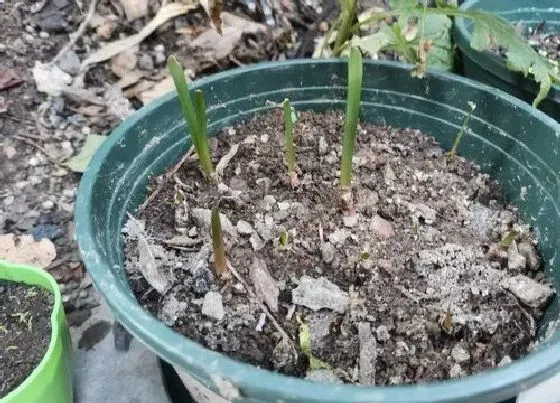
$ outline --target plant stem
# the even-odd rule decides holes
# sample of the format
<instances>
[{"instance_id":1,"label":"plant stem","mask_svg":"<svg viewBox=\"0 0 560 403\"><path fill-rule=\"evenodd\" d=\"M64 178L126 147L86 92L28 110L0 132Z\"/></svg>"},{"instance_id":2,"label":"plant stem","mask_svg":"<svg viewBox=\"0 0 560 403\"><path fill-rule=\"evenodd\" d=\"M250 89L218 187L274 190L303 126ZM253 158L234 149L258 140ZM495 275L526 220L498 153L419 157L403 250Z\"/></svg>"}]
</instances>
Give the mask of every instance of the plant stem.
<instances>
[{"instance_id":1,"label":"plant stem","mask_svg":"<svg viewBox=\"0 0 560 403\"><path fill-rule=\"evenodd\" d=\"M211 229L213 246L214 258L214 264L215 272L217 276L221 276L227 269L227 262L225 253L225 249L223 239L223 234L222 230L220 217L218 208L214 207L211 212Z\"/></svg>"},{"instance_id":2,"label":"plant stem","mask_svg":"<svg viewBox=\"0 0 560 403\"><path fill-rule=\"evenodd\" d=\"M350 51L350 55L348 63L348 85L347 106L344 126L343 143L341 165L341 186L343 190L349 189L351 185L352 175L352 158L354 149L358 123L361 97L363 72L362 57L360 50L352 46Z\"/></svg>"},{"instance_id":3,"label":"plant stem","mask_svg":"<svg viewBox=\"0 0 560 403\"><path fill-rule=\"evenodd\" d=\"M206 111L206 104L204 94L201 90L196 90L194 93L194 106L198 125L200 129L199 150L198 155L202 171L209 177L211 176L214 171L208 140L208 121Z\"/></svg>"},{"instance_id":4,"label":"plant stem","mask_svg":"<svg viewBox=\"0 0 560 403\"><path fill-rule=\"evenodd\" d=\"M469 123L476 106L474 103L470 102L469 101L469 105L471 109L468 115L465 117L461 128L455 139L454 143L450 152L449 151L449 156L451 157L455 157L458 147L464 135L466 128L467 127Z\"/></svg>"},{"instance_id":5,"label":"plant stem","mask_svg":"<svg viewBox=\"0 0 560 403\"><path fill-rule=\"evenodd\" d=\"M345 42L349 39L350 34L352 31L352 26L355 15L356 9L356 0L340 0L341 16L339 27L333 50L334 57L339 57L342 51L342 47Z\"/></svg>"},{"instance_id":6,"label":"plant stem","mask_svg":"<svg viewBox=\"0 0 560 403\"><path fill-rule=\"evenodd\" d=\"M286 157L287 164L288 168L288 174L292 177L295 173L295 151L293 135L294 130L293 126L294 126L292 118L292 107L288 99L283 100L283 109L284 121L285 135Z\"/></svg>"}]
</instances>

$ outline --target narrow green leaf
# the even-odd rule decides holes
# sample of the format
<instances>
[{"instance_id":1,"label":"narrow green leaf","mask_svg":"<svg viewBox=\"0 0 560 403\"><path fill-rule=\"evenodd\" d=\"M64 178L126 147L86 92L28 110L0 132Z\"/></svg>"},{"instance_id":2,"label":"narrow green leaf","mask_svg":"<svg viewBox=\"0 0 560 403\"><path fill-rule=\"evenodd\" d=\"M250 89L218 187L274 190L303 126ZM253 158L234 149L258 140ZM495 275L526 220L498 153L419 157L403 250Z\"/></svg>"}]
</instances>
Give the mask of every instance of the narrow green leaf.
<instances>
[{"instance_id":1,"label":"narrow green leaf","mask_svg":"<svg viewBox=\"0 0 560 403\"><path fill-rule=\"evenodd\" d=\"M295 172L295 151L293 135L294 129L294 123L292 107L288 99L283 100L283 112L284 120L285 138L286 154L286 158L288 169L288 173L292 176Z\"/></svg>"},{"instance_id":2,"label":"narrow green leaf","mask_svg":"<svg viewBox=\"0 0 560 403\"><path fill-rule=\"evenodd\" d=\"M67 160L64 164L73 171L83 173L86 169L93 156L97 150L101 145L107 138L107 136L104 136L91 134L87 136L85 141L79 153Z\"/></svg>"},{"instance_id":3,"label":"narrow green leaf","mask_svg":"<svg viewBox=\"0 0 560 403\"><path fill-rule=\"evenodd\" d=\"M287 231L282 231L279 238L279 243L281 248L283 249L287 249L289 240L288 233Z\"/></svg>"},{"instance_id":4,"label":"narrow green leaf","mask_svg":"<svg viewBox=\"0 0 560 403\"><path fill-rule=\"evenodd\" d=\"M309 327L299 319L300 324L299 335L299 345L302 352L308 357L309 361L310 370L325 369L330 369L331 367L329 364L313 356L312 352L311 343L311 333Z\"/></svg>"},{"instance_id":5,"label":"narrow green leaf","mask_svg":"<svg viewBox=\"0 0 560 403\"><path fill-rule=\"evenodd\" d=\"M194 107L198 126L200 129L199 150L198 154L202 171L203 171L209 178L214 171L208 140L208 121L206 111L206 104L204 94L201 90L196 90L194 93Z\"/></svg>"},{"instance_id":6,"label":"narrow green leaf","mask_svg":"<svg viewBox=\"0 0 560 403\"><path fill-rule=\"evenodd\" d=\"M348 84L347 107L344 125L343 144L341 164L341 185L344 190L350 187L352 178L352 158L354 149L358 123L362 88L363 67L362 62L362 57L359 49L352 47L350 51L350 55L348 63Z\"/></svg>"},{"instance_id":7,"label":"narrow green leaf","mask_svg":"<svg viewBox=\"0 0 560 403\"><path fill-rule=\"evenodd\" d=\"M219 211L217 207L214 207L211 212L211 232L213 245L214 259L214 264L215 272L217 276L221 276L227 269L227 264L223 239L223 235Z\"/></svg>"},{"instance_id":8,"label":"narrow green leaf","mask_svg":"<svg viewBox=\"0 0 560 403\"><path fill-rule=\"evenodd\" d=\"M203 130L199 123L199 119L196 112L184 74L183 68L174 56L170 56L168 60L168 67L172 76L184 116L187 123L195 150L199 158L202 172L209 177L213 171L211 163L211 158L209 158L209 149L207 145L207 139ZM206 152L204 146L206 143ZM210 163L208 166L208 158ZM204 109L204 114L206 113Z\"/></svg>"}]
</instances>

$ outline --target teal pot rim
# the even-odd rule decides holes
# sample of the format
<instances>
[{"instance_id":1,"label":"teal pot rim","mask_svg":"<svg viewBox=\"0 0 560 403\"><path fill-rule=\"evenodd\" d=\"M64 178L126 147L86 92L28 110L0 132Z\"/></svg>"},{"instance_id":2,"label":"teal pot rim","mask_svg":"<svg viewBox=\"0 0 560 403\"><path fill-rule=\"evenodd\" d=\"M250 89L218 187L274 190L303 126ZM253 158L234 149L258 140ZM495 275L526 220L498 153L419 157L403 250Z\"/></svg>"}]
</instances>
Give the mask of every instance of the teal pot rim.
<instances>
[{"instance_id":1,"label":"teal pot rim","mask_svg":"<svg viewBox=\"0 0 560 403\"><path fill-rule=\"evenodd\" d=\"M318 383L265 370L230 358L225 355L210 350L174 331L141 307L132 294L119 285L121 283L107 267L103 276L95 274L91 276L96 287L105 298L116 318L141 341L167 361L209 378L222 377L233 383L243 394L244 387L270 395L282 396L289 401L342 402L432 403L437 397L445 397L445 402L481 402L498 401L512 397L512 390L520 392L550 377L560 370L560 339L546 343L541 349L504 367L490 370L463 378L423 384L396 386L365 386L338 384ZM115 129L94 156L81 181L77 199L75 216L77 237L83 261L90 272L98 272L105 258L99 253L90 218L92 210L91 194L95 179L103 162L112 148L117 146L124 134L139 121L140 117L151 113L164 103L175 97L177 93L173 91L144 107ZM515 108L531 112L540 120L553 127L560 133L560 126L556 121L522 101L490 86L449 73L432 71L428 75L468 85L504 99ZM218 84L220 80L234 77L237 72L265 72L270 68L329 63L347 64L344 60L299 60L262 63L220 73L204 78L193 83L192 90L204 85ZM381 61L368 61L364 63L384 65L395 69L410 70L411 66L402 63Z\"/></svg>"}]
</instances>

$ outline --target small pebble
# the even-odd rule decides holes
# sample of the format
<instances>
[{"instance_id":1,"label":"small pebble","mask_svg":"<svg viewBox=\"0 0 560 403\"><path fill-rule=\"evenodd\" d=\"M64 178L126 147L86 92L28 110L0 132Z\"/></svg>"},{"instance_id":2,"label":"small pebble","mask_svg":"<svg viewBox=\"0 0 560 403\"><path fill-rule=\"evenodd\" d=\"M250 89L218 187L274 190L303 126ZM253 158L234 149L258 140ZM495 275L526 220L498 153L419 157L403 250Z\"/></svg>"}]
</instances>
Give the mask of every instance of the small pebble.
<instances>
[{"instance_id":1,"label":"small pebble","mask_svg":"<svg viewBox=\"0 0 560 403\"><path fill-rule=\"evenodd\" d=\"M138 66L141 70L150 71L154 70L154 61L152 57L148 54L144 53L141 53L138 57L137 64L138 62Z\"/></svg>"},{"instance_id":2,"label":"small pebble","mask_svg":"<svg viewBox=\"0 0 560 403\"><path fill-rule=\"evenodd\" d=\"M465 375L465 373L462 368L460 364L456 363L451 367L449 374L451 378L457 378Z\"/></svg>"},{"instance_id":3,"label":"small pebble","mask_svg":"<svg viewBox=\"0 0 560 403\"><path fill-rule=\"evenodd\" d=\"M370 223L370 229L376 233L380 236L384 238L391 238L394 234L391 223L388 221L382 218L378 215L375 215L372 219Z\"/></svg>"},{"instance_id":4,"label":"small pebble","mask_svg":"<svg viewBox=\"0 0 560 403\"><path fill-rule=\"evenodd\" d=\"M212 291L205 294L202 306L202 314L209 317L219 320L223 318L224 314L224 310L222 301L222 297L220 293Z\"/></svg>"},{"instance_id":5,"label":"small pebble","mask_svg":"<svg viewBox=\"0 0 560 403\"><path fill-rule=\"evenodd\" d=\"M453 348L451 354L454 361L458 363L464 363L469 361L470 359L470 353L459 344L456 344Z\"/></svg>"},{"instance_id":6,"label":"small pebble","mask_svg":"<svg viewBox=\"0 0 560 403\"><path fill-rule=\"evenodd\" d=\"M251 225L251 224L246 221L242 220L239 220L236 226L239 233L239 234L244 235L250 235L253 233L253 229Z\"/></svg>"},{"instance_id":7,"label":"small pebble","mask_svg":"<svg viewBox=\"0 0 560 403\"><path fill-rule=\"evenodd\" d=\"M53 209L55 205L53 201L49 200L45 200L42 204L42 209L47 210L51 210Z\"/></svg>"},{"instance_id":8,"label":"small pebble","mask_svg":"<svg viewBox=\"0 0 560 403\"><path fill-rule=\"evenodd\" d=\"M4 149L4 153L7 159L12 159L17 153L15 147L11 146L6 146Z\"/></svg>"},{"instance_id":9,"label":"small pebble","mask_svg":"<svg viewBox=\"0 0 560 403\"><path fill-rule=\"evenodd\" d=\"M355 214L345 214L343 217L343 222L344 226L350 228L354 227L357 223L358 222L358 218L357 214L353 213Z\"/></svg>"},{"instance_id":10,"label":"small pebble","mask_svg":"<svg viewBox=\"0 0 560 403\"><path fill-rule=\"evenodd\" d=\"M334 258L335 254L335 249L333 245L329 242L325 242L321 247L321 252L323 261L328 264L332 262Z\"/></svg>"},{"instance_id":11,"label":"small pebble","mask_svg":"<svg viewBox=\"0 0 560 403\"><path fill-rule=\"evenodd\" d=\"M383 325L381 325L377 327L376 332L376 336L378 341L381 342L385 342L389 340L390 338L389 330L388 330L387 326Z\"/></svg>"}]
</instances>

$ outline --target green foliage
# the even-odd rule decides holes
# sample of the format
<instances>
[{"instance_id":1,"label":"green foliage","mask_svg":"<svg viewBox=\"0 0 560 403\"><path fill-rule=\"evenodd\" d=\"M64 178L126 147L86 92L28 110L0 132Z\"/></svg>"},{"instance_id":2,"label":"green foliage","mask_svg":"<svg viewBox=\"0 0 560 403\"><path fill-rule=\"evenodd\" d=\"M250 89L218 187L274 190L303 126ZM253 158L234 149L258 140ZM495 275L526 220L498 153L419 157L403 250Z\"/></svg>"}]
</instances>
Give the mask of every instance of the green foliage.
<instances>
[{"instance_id":1,"label":"green foliage","mask_svg":"<svg viewBox=\"0 0 560 403\"><path fill-rule=\"evenodd\" d=\"M553 83L560 82L560 77L548 60L533 49L522 35L518 33L510 22L499 16L479 10L463 10L449 5L443 0L437 1L435 7L421 6L417 0L390 0L391 10L372 14L366 18L362 18L349 29L342 26L347 19L339 18L332 28L332 32L336 32L336 43L341 43L334 47L333 54L338 57L349 43L360 47L364 52L374 55L381 51L396 51L405 61L416 65L414 75L422 77L426 67L447 69L451 67L453 46L450 38L451 17L463 17L473 21L473 36L470 47L478 51L484 51L500 47L506 50L508 68L514 71L520 72L526 76L532 74L540 87L539 93L533 103L535 106L546 97ZM361 29L374 23L379 24L379 32L359 38L359 34ZM397 23L389 24L383 20L397 18Z\"/></svg>"},{"instance_id":2,"label":"green foliage","mask_svg":"<svg viewBox=\"0 0 560 403\"><path fill-rule=\"evenodd\" d=\"M227 262L225 253L225 249L223 239L223 235L219 211L217 207L214 207L211 212L211 231L213 247L214 257L214 264L215 272L217 276L221 276L227 269Z\"/></svg>"},{"instance_id":3,"label":"green foliage","mask_svg":"<svg viewBox=\"0 0 560 403\"><path fill-rule=\"evenodd\" d=\"M282 249L286 249L288 248L289 238L288 232L284 230L280 233L279 240L280 248Z\"/></svg>"},{"instance_id":4,"label":"green foliage","mask_svg":"<svg viewBox=\"0 0 560 403\"><path fill-rule=\"evenodd\" d=\"M168 60L168 67L171 73L178 95L184 116L189 128L194 147L199 159L201 170L207 178L211 178L214 171L209 145L208 146L206 109L204 94L199 90L194 92L195 103L193 104L190 93L184 74L183 68L174 56L170 56Z\"/></svg>"},{"instance_id":5,"label":"green foliage","mask_svg":"<svg viewBox=\"0 0 560 403\"><path fill-rule=\"evenodd\" d=\"M454 157L456 154L456 152L461 141L464 135L466 129L469 123L476 106L474 103L469 101L468 105L469 103L470 110L468 114L464 119L462 126L458 134L457 135L451 150L449 153L449 157Z\"/></svg>"},{"instance_id":6,"label":"green foliage","mask_svg":"<svg viewBox=\"0 0 560 403\"><path fill-rule=\"evenodd\" d=\"M350 55L348 61L348 88L346 112L344 126L343 143L341 163L341 175L340 180L342 189L346 189L350 187L352 178L352 158L356 139L359 116L362 87L363 70L362 55L358 48L353 47L350 51Z\"/></svg>"},{"instance_id":7,"label":"green foliage","mask_svg":"<svg viewBox=\"0 0 560 403\"><path fill-rule=\"evenodd\" d=\"M294 135L294 128L295 116L294 110L290 103L288 99L283 100L283 112L284 122L285 136L286 158L288 168L288 172L290 176L295 175L295 158Z\"/></svg>"},{"instance_id":8,"label":"green foliage","mask_svg":"<svg viewBox=\"0 0 560 403\"><path fill-rule=\"evenodd\" d=\"M329 364L314 357L312 353L311 342L311 333L309 327L299 318L297 319L300 324L299 331L299 346L301 350L309 360L309 370L327 369L331 368Z\"/></svg>"}]
</instances>

